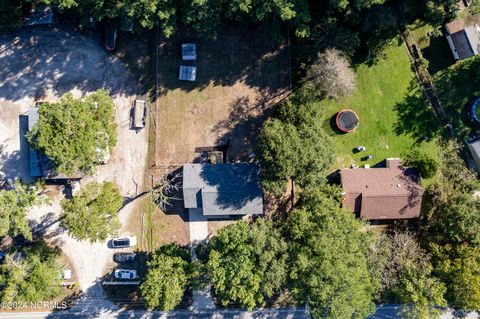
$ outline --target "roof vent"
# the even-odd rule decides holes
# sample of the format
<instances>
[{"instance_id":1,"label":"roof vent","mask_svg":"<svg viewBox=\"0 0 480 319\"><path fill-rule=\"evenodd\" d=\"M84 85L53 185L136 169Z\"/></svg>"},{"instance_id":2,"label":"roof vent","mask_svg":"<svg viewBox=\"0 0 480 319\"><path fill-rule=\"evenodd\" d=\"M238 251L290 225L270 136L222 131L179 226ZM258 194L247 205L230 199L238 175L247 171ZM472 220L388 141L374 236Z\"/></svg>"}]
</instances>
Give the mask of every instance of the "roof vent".
<instances>
[{"instance_id":1,"label":"roof vent","mask_svg":"<svg viewBox=\"0 0 480 319\"><path fill-rule=\"evenodd\" d=\"M402 184L397 184L397 188L398 186L400 189L401 185Z\"/></svg>"}]
</instances>

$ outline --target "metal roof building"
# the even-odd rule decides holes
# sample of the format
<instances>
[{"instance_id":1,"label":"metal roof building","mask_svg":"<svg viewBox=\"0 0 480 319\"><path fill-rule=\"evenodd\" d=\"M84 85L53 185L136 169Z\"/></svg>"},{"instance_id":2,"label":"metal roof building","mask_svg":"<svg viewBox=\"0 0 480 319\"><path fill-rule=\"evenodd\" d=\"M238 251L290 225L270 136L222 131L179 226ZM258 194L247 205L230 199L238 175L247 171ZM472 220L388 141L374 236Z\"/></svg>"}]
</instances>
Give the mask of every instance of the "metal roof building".
<instances>
[{"instance_id":1,"label":"metal roof building","mask_svg":"<svg viewBox=\"0 0 480 319\"><path fill-rule=\"evenodd\" d=\"M185 66L181 65L179 71L179 80L188 81L195 81L196 79L196 67L194 66Z\"/></svg>"},{"instance_id":2,"label":"metal roof building","mask_svg":"<svg viewBox=\"0 0 480 319\"><path fill-rule=\"evenodd\" d=\"M182 59L186 61L191 61L196 60L197 55L196 54L196 44L192 43L186 43L182 44Z\"/></svg>"},{"instance_id":3,"label":"metal roof building","mask_svg":"<svg viewBox=\"0 0 480 319\"><path fill-rule=\"evenodd\" d=\"M474 160L477 171L478 172L480 172L480 139L477 139L467 144L470 151Z\"/></svg>"},{"instance_id":4,"label":"metal roof building","mask_svg":"<svg viewBox=\"0 0 480 319\"><path fill-rule=\"evenodd\" d=\"M254 215L263 214L263 197L260 185L259 170L258 164L246 163L224 163L220 164L188 164L183 166L183 188L184 206L188 209L201 209L204 216L208 216L212 217L219 216L242 215L252 214Z\"/></svg>"}]
</instances>

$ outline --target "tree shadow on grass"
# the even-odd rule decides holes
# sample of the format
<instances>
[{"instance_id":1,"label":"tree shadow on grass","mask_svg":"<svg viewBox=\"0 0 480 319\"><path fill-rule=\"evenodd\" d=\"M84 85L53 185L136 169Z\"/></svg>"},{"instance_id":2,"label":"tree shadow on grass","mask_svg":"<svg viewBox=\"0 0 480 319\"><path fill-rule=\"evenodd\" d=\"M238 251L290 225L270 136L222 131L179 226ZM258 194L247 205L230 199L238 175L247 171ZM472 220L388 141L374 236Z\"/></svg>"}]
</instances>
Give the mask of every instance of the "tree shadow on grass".
<instances>
[{"instance_id":1,"label":"tree shadow on grass","mask_svg":"<svg viewBox=\"0 0 480 319\"><path fill-rule=\"evenodd\" d=\"M478 56L456 63L455 65L436 74L434 78L438 94L445 110L450 117L454 126L459 129L459 133L465 135L469 130L464 123L465 118L462 114L466 105L476 97L480 95L480 56Z\"/></svg>"},{"instance_id":2,"label":"tree shadow on grass","mask_svg":"<svg viewBox=\"0 0 480 319\"><path fill-rule=\"evenodd\" d=\"M273 93L267 89L258 91L258 97L241 96L231 102L229 106L232 110L227 118L217 123L213 126L212 131L217 134L216 145L229 145L226 162L243 162L250 161L254 158L257 138L265 121L274 114L277 105L289 96L290 91L286 89L280 89Z\"/></svg>"},{"instance_id":3,"label":"tree shadow on grass","mask_svg":"<svg viewBox=\"0 0 480 319\"><path fill-rule=\"evenodd\" d=\"M409 135L413 137L417 143L421 143L422 141L429 140L443 133L443 129L441 124L435 116L427 98L421 90L415 79L410 84L408 91L409 92L402 102L398 103L394 106L395 111L398 112L398 120L394 127L395 133L399 135Z\"/></svg>"}]
</instances>

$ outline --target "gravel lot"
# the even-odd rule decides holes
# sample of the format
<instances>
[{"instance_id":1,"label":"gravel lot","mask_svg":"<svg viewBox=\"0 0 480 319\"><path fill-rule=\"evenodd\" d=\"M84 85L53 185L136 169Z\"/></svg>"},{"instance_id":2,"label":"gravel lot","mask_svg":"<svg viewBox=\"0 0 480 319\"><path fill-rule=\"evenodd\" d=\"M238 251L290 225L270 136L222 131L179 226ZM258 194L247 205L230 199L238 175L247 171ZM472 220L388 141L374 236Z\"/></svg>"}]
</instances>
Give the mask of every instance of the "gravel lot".
<instances>
[{"instance_id":1,"label":"gravel lot","mask_svg":"<svg viewBox=\"0 0 480 319\"><path fill-rule=\"evenodd\" d=\"M11 178L20 178L25 181L32 181L28 174L28 147L23 135L27 127L25 112L37 101L54 101L67 92L72 92L77 98L101 88L109 89L116 105L116 115L118 126L118 142L107 164L99 167L94 175L83 179L82 184L92 181L112 180L119 186L126 203L141 190L146 162L147 150L147 129L137 133L129 128L129 113L132 101L140 90L135 79L125 68L121 62L105 52L99 39L55 29L25 29L13 35L0 38L0 172ZM59 245L72 262L79 278L80 287L90 297L96 299L105 297L98 280L111 269L113 250L108 248L106 243L89 244L88 242L80 242L68 236L63 230L59 229L57 220L60 212L59 202L63 197L61 192L53 196L53 205L31 209L30 219L45 235L48 240ZM132 201L124 207L120 213L122 223L126 222L134 206Z\"/></svg>"}]
</instances>

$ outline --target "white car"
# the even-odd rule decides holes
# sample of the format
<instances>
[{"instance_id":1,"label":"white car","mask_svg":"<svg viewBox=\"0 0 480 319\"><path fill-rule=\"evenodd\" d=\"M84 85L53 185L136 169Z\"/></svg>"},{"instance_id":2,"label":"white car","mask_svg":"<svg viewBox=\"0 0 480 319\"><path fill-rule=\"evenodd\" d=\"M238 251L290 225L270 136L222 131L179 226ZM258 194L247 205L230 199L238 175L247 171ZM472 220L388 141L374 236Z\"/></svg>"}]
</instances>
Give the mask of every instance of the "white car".
<instances>
[{"instance_id":1,"label":"white car","mask_svg":"<svg viewBox=\"0 0 480 319\"><path fill-rule=\"evenodd\" d=\"M118 279L133 279L137 278L137 275L136 270L126 269L116 269L114 272L114 277Z\"/></svg>"},{"instance_id":2,"label":"white car","mask_svg":"<svg viewBox=\"0 0 480 319\"><path fill-rule=\"evenodd\" d=\"M127 236L129 237L118 238L112 239L112 247L115 248L122 248L135 246L137 243L137 238L134 236Z\"/></svg>"}]
</instances>

